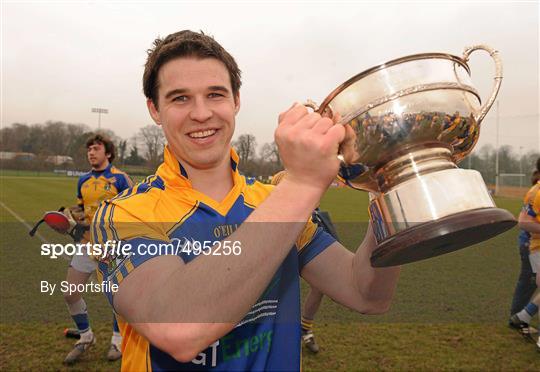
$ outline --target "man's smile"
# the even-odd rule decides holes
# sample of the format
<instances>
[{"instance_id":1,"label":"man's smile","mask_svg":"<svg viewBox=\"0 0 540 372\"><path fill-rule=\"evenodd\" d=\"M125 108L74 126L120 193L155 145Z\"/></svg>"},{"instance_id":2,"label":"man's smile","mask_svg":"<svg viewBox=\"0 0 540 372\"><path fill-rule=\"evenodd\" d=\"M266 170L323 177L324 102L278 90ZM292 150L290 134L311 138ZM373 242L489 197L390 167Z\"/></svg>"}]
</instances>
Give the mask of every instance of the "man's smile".
<instances>
[{"instance_id":1,"label":"man's smile","mask_svg":"<svg viewBox=\"0 0 540 372\"><path fill-rule=\"evenodd\" d=\"M202 138L206 138L211 136L215 134L218 131L215 129L206 129L208 130L204 130L188 133L188 136L191 138L198 138L196 139Z\"/></svg>"}]
</instances>

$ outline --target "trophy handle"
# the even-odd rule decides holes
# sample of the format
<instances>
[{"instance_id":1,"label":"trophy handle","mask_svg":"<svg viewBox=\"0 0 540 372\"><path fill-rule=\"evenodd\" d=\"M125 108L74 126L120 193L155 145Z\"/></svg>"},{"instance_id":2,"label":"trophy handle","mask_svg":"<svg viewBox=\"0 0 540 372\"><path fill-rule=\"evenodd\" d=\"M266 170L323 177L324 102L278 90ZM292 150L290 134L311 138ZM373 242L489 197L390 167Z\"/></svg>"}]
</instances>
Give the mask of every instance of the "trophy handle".
<instances>
[{"instance_id":1,"label":"trophy handle","mask_svg":"<svg viewBox=\"0 0 540 372\"><path fill-rule=\"evenodd\" d=\"M307 100L303 105L314 110L316 112L317 112L323 116L327 117L331 119L334 119L334 113L330 105L327 105L323 112L319 112L319 105L314 101L310 99L307 99Z\"/></svg>"},{"instance_id":2,"label":"trophy handle","mask_svg":"<svg viewBox=\"0 0 540 372\"><path fill-rule=\"evenodd\" d=\"M310 99L307 99L307 100L303 105L314 110L316 113L319 109L319 108L318 104L314 101Z\"/></svg>"},{"instance_id":3,"label":"trophy handle","mask_svg":"<svg viewBox=\"0 0 540 372\"><path fill-rule=\"evenodd\" d=\"M491 95L488 100L481 108L479 112L475 117L475 119L478 124L482 121L493 104L499 91L503 76L503 71L502 62L499 56L499 52L496 50L486 45L476 45L465 48L463 55L463 58L466 63L469 61L469 57L471 53L477 50L483 50L489 53L493 60L494 60L496 71L495 70L494 82L492 90Z\"/></svg>"}]
</instances>

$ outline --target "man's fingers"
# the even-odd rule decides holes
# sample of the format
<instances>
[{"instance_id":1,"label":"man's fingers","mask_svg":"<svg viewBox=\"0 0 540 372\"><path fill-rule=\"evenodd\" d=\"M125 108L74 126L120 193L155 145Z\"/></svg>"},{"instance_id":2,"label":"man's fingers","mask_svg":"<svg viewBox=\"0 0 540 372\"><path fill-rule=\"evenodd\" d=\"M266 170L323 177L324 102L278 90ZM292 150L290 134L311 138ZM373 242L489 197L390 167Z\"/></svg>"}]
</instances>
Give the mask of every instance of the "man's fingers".
<instances>
[{"instance_id":1,"label":"man's fingers","mask_svg":"<svg viewBox=\"0 0 540 372\"><path fill-rule=\"evenodd\" d=\"M338 145L345 139L345 133L346 135L345 127L342 125L332 125L328 130L326 134L329 138L331 138L336 141Z\"/></svg>"},{"instance_id":2,"label":"man's fingers","mask_svg":"<svg viewBox=\"0 0 540 372\"><path fill-rule=\"evenodd\" d=\"M321 118L321 119L317 121L317 123L313 126L313 130L321 134L325 134L334 124L332 120L328 118Z\"/></svg>"},{"instance_id":3,"label":"man's fingers","mask_svg":"<svg viewBox=\"0 0 540 372\"><path fill-rule=\"evenodd\" d=\"M336 124L338 123L341 122L342 118L341 114L338 112L334 112L332 118L332 119L335 125Z\"/></svg>"},{"instance_id":4,"label":"man's fingers","mask_svg":"<svg viewBox=\"0 0 540 372\"><path fill-rule=\"evenodd\" d=\"M278 119L278 123L281 123L284 116L289 112L298 104L299 104L298 102L294 102L291 107L290 107L286 110L279 114Z\"/></svg>"},{"instance_id":5,"label":"man's fingers","mask_svg":"<svg viewBox=\"0 0 540 372\"><path fill-rule=\"evenodd\" d=\"M279 126L295 125L302 117L308 115L308 111L306 107L301 104L297 102L290 109L283 113L279 117Z\"/></svg>"},{"instance_id":6,"label":"man's fingers","mask_svg":"<svg viewBox=\"0 0 540 372\"><path fill-rule=\"evenodd\" d=\"M339 162L337 157L340 144L345 137L345 130L343 125L335 125L332 119L322 116L318 113L309 113L304 106L297 105L280 116L280 123L275 132L275 138L283 164L288 171L290 176L307 184L326 189L331 181L335 178L338 170Z\"/></svg>"},{"instance_id":7,"label":"man's fingers","mask_svg":"<svg viewBox=\"0 0 540 372\"><path fill-rule=\"evenodd\" d=\"M357 136L353 128L348 124L344 125L345 131L345 138L340 145L340 151L342 155L345 162L351 164L357 161L356 140Z\"/></svg>"},{"instance_id":8,"label":"man's fingers","mask_svg":"<svg viewBox=\"0 0 540 372\"><path fill-rule=\"evenodd\" d=\"M298 133L301 131L310 130L317 124L320 119L321 121L321 117L319 114L315 113L308 113L295 122L294 124L290 125L290 128L294 128L294 133Z\"/></svg>"}]
</instances>

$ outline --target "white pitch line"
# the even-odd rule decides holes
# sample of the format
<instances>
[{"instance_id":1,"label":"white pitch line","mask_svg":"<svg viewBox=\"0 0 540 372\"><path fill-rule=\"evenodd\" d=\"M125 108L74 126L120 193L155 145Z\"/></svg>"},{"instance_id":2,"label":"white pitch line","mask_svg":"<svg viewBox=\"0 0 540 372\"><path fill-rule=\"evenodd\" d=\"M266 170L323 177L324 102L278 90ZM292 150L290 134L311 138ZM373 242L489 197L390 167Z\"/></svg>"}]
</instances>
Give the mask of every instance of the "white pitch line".
<instances>
[{"instance_id":1,"label":"white pitch line","mask_svg":"<svg viewBox=\"0 0 540 372\"><path fill-rule=\"evenodd\" d=\"M8 207L2 202L0 200L0 205L6 210L15 218L28 229L28 231L32 230L32 226L31 226L24 221L18 214ZM49 244L51 243L38 232L36 232L35 236L39 238L43 243Z\"/></svg>"},{"instance_id":2,"label":"white pitch line","mask_svg":"<svg viewBox=\"0 0 540 372\"><path fill-rule=\"evenodd\" d=\"M0 205L22 224L30 231L33 228L23 220L18 214L8 207L2 202L0 200ZM39 238L44 244L52 244L38 232L36 232L34 236ZM67 255L63 254L62 253L61 257L69 261L71 260L71 257Z\"/></svg>"},{"instance_id":3,"label":"white pitch line","mask_svg":"<svg viewBox=\"0 0 540 372\"><path fill-rule=\"evenodd\" d=\"M0 178L7 179L29 179L50 180L60 180L69 179L71 180L77 178L74 176L12 176L0 175Z\"/></svg>"}]
</instances>

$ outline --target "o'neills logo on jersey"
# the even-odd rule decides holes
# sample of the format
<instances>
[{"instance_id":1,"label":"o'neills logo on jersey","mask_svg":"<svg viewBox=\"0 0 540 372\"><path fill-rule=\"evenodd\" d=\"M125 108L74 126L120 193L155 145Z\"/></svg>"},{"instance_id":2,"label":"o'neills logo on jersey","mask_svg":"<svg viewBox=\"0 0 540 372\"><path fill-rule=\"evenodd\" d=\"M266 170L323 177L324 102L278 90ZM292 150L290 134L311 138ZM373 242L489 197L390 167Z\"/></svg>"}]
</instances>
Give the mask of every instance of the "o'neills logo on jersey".
<instances>
[{"instance_id":1,"label":"o'neills logo on jersey","mask_svg":"<svg viewBox=\"0 0 540 372\"><path fill-rule=\"evenodd\" d=\"M232 234L239 226L239 224L227 224L223 225L217 225L213 230L214 237L219 238L223 238L228 236Z\"/></svg>"}]
</instances>

